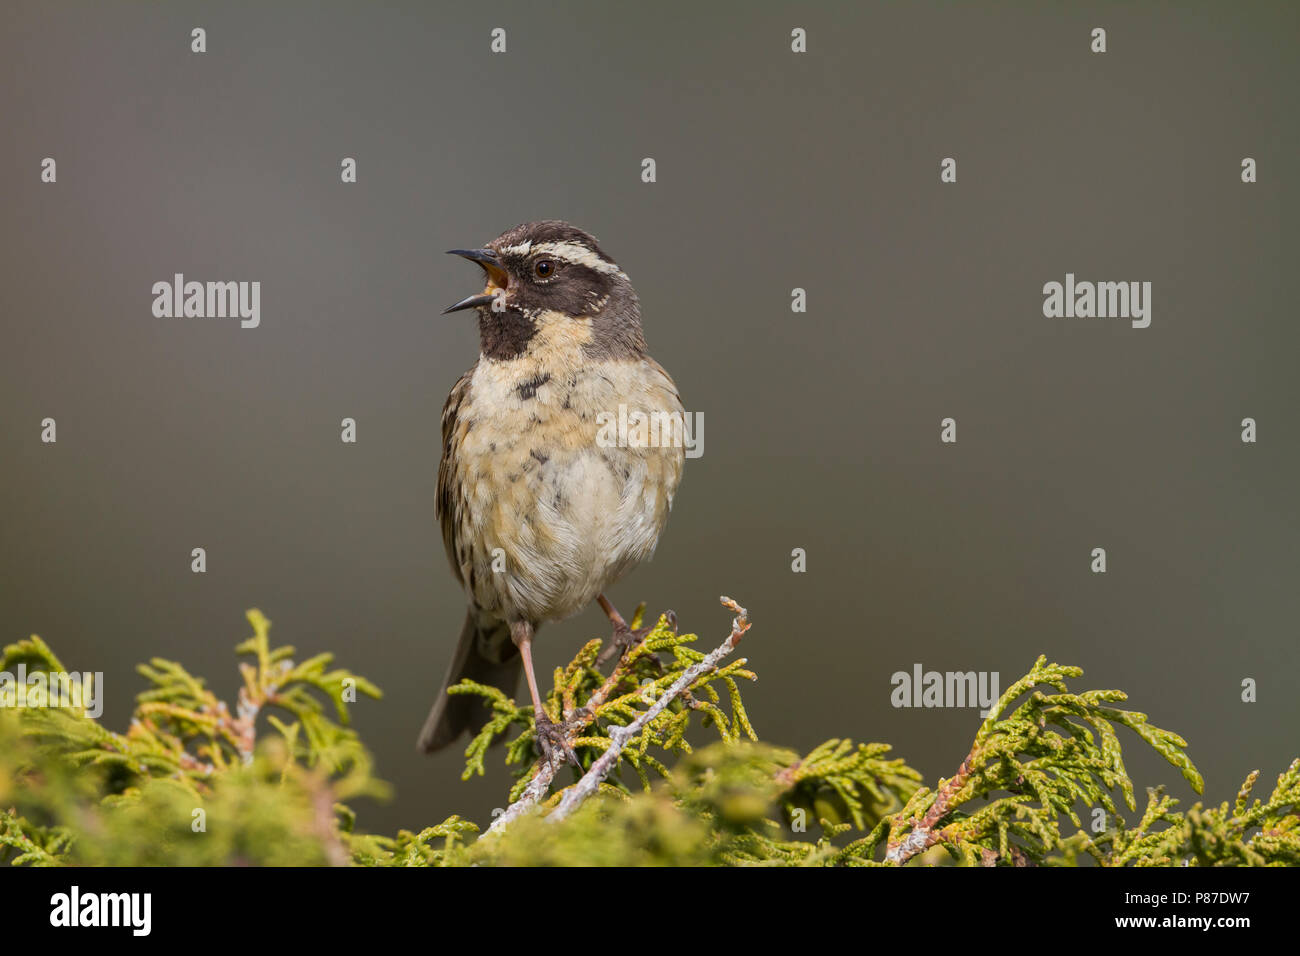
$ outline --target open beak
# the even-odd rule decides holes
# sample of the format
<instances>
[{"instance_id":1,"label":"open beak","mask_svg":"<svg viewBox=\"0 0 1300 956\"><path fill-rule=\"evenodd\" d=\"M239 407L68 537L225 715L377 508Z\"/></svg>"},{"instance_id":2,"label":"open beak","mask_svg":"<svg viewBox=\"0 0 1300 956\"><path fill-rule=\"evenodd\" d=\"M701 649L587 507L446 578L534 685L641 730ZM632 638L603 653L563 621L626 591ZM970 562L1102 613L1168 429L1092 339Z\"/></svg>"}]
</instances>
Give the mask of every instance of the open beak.
<instances>
[{"instance_id":1,"label":"open beak","mask_svg":"<svg viewBox=\"0 0 1300 956\"><path fill-rule=\"evenodd\" d=\"M467 297L444 310L444 314L491 304L495 298L506 290L508 283L508 277L495 252L490 249L482 248L469 250L449 250L448 254L454 254L475 262L483 269L487 280L487 288L483 293Z\"/></svg>"}]
</instances>

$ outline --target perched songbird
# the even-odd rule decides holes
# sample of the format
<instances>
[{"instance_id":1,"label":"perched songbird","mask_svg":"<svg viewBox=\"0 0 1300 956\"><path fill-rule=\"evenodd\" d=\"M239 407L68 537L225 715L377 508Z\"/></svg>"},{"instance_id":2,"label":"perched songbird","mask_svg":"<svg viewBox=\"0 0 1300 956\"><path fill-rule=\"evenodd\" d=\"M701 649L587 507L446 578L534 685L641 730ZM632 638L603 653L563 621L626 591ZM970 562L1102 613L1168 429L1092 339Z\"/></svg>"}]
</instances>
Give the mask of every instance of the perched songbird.
<instances>
[{"instance_id":1,"label":"perched songbird","mask_svg":"<svg viewBox=\"0 0 1300 956\"><path fill-rule=\"evenodd\" d=\"M475 309L482 348L478 363L454 385L442 413L442 453L437 486L437 510L453 572L466 591L469 607L460 640L442 687L419 738L419 748L430 753L456 740L484 711L472 696L449 696L446 688L466 678L513 693L522 663L536 715L538 743L547 757L559 746L573 759L563 731L544 713L532 663L531 644L541 623L570 616L598 600L614 626L614 646L625 648L638 639L603 593L629 569L652 555L680 481L684 460L682 403L670 375L647 354L637 295L623 270L586 233L561 220L521 224L479 249L451 251L483 267L487 289L452 305L446 312ZM626 422L676 422L675 427L628 430Z\"/></svg>"}]
</instances>

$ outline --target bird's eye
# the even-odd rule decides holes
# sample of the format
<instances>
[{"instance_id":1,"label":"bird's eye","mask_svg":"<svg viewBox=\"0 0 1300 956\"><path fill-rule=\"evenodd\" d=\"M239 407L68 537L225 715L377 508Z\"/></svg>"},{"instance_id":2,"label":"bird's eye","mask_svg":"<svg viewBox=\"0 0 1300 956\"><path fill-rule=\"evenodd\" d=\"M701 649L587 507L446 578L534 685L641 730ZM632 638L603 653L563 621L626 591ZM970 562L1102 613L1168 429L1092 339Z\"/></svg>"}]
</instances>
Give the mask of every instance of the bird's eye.
<instances>
[{"instance_id":1,"label":"bird's eye","mask_svg":"<svg viewBox=\"0 0 1300 956\"><path fill-rule=\"evenodd\" d=\"M555 271L555 264L552 260L546 259L539 259L534 265L534 272L537 277L541 279L546 279L551 277Z\"/></svg>"}]
</instances>

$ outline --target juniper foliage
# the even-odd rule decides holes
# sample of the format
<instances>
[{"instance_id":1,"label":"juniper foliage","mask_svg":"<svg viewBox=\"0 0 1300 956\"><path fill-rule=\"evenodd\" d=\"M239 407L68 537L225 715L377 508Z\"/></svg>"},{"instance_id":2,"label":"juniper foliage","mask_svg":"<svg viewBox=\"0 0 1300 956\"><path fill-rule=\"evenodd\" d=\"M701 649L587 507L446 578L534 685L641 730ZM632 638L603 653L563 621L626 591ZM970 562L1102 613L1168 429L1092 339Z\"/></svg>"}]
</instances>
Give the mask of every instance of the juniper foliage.
<instances>
[{"instance_id":1,"label":"juniper foliage","mask_svg":"<svg viewBox=\"0 0 1300 956\"><path fill-rule=\"evenodd\" d=\"M242 682L233 709L178 663L156 658L139 669L146 682L126 732L115 732L71 706L0 707L0 808L0 860L16 865L335 865L390 866L630 864L727 865L1071 865L1136 866L1295 865L1300 863L1300 759L1281 773L1269 797L1254 796L1259 772L1251 773L1234 802L1182 810L1160 787L1149 791L1142 813L1123 759L1120 731L1128 731L1164 757L1199 794L1204 785L1179 735L1154 727L1143 714L1118 707L1127 697L1117 690L1069 691L1067 684L1083 672L1039 659L1029 673L1006 691L979 729L959 772L931 788L886 745L832 738L804 755L760 742L744 706L739 683L756 677L741 658L700 677L629 742L597 795L561 823L545 817L558 792L535 811L488 835L458 815L420 831L387 836L362 832L345 801L386 795L368 751L349 725L349 703L380 690L322 654L294 663L295 649L270 645L270 622L257 610L247 612L253 634L237 646ZM610 746L610 727L629 725L703 654L663 618L606 676L595 666L602 642L591 641L555 676L545 704L552 719L578 721L578 775ZM464 777L484 772L494 744L516 777L509 796L515 799L539 770L532 713L494 688L464 682L454 692L480 696L492 716L467 747ZM39 637L4 648L0 671L58 674L68 671ZM1096 834L1085 822L1090 807L1104 808L1108 827Z\"/></svg>"}]
</instances>

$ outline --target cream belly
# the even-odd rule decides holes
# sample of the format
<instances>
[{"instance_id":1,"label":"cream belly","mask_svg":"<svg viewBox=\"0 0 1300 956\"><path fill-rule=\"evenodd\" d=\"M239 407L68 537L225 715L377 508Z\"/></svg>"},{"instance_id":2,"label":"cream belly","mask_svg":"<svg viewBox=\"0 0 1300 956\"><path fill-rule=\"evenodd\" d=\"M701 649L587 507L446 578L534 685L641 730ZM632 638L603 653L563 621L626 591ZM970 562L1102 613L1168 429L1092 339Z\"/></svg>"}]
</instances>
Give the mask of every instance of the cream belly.
<instances>
[{"instance_id":1,"label":"cream belly","mask_svg":"<svg viewBox=\"0 0 1300 956\"><path fill-rule=\"evenodd\" d=\"M455 482L460 503L461 572L472 600L482 609L507 620L517 618L534 622L565 617L581 610L633 566L652 555L679 480L685 452L681 447L601 447L598 413L617 414L620 403L635 411L681 413L680 399L667 375L652 361L600 362L577 368L558 363L528 363L526 358L518 363L481 362L472 375L468 401L459 415L466 428Z\"/></svg>"}]
</instances>

